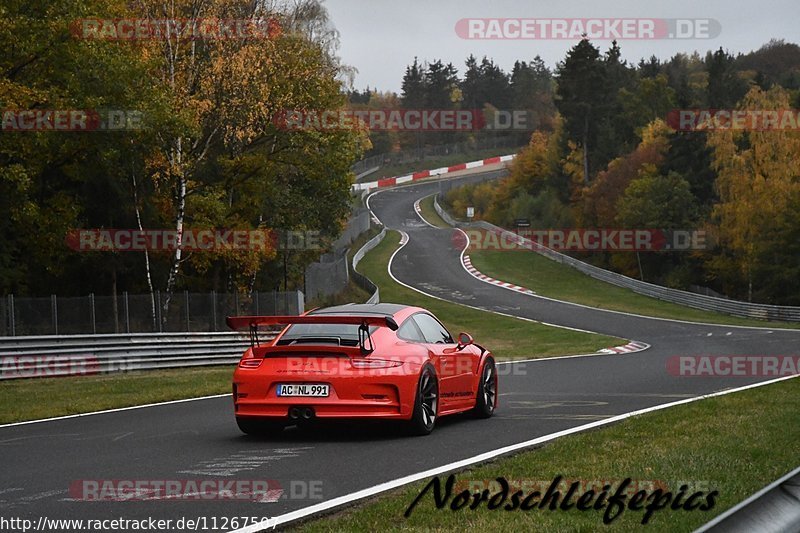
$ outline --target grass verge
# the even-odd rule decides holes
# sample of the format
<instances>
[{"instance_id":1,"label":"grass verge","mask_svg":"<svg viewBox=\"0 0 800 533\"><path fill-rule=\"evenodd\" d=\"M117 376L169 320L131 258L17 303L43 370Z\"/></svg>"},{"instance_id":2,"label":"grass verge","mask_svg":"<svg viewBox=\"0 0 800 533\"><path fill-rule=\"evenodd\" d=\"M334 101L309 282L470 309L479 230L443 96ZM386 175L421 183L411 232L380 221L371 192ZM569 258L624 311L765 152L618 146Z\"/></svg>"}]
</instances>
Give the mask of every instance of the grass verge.
<instances>
[{"instance_id":1,"label":"grass verge","mask_svg":"<svg viewBox=\"0 0 800 533\"><path fill-rule=\"evenodd\" d=\"M571 481L582 480L612 483L612 493L626 477L641 481L641 488L661 486L674 497L684 482L690 486L683 500L696 490L719 492L714 507L707 511L664 508L651 516L646 527L653 532L691 531L786 473L797 467L797 442L800 436L796 413L800 410L800 380L792 379L779 383L704 400L633 418L605 428L558 439L536 451L529 451L457 474L461 490L469 486L467 480L492 480L502 476L524 491L526 480L540 480L535 487L547 486L558 474ZM400 489L354 509L304 525L301 530L306 532L329 531L419 530L438 531L640 531L645 511L626 509L607 526L602 523L605 509L582 511L573 508L567 511L535 508L529 511L488 510L485 503L475 510L436 509L431 492L426 494L407 520L403 514L425 485L426 481Z\"/></svg>"},{"instance_id":2,"label":"grass verge","mask_svg":"<svg viewBox=\"0 0 800 533\"><path fill-rule=\"evenodd\" d=\"M590 277L578 271L550 260L536 253L524 251L505 252L501 251L478 251L469 253L472 263L479 271L494 278L520 285L535 291L539 295L599 308L633 313L657 317L732 325L771 327L800 328L800 325L782 322L771 322L740 318L718 313L710 312L679 305L638 294L628 289L618 287Z\"/></svg>"},{"instance_id":3,"label":"grass verge","mask_svg":"<svg viewBox=\"0 0 800 533\"><path fill-rule=\"evenodd\" d=\"M381 243L360 262L358 270L379 286L381 302L394 302L423 307L434 313L452 332L467 331L472 334L478 343L486 345L499 358L532 358L564 354L591 353L605 347L624 344L626 340L602 335L583 333L499 315L474 309L426 296L396 283L388 274L387 267L391 255L398 246L400 235L395 231L390 231Z\"/></svg>"},{"instance_id":4,"label":"grass verge","mask_svg":"<svg viewBox=\"0 0 800 533\"><path fill-rule=\"evenodd\" d=\"M423 218L433 225L440 228L451 228L439 215L436 211L434 205L434 201L435 195L431 195L424 198L420 201L420 210Z\"/></svg>"},{"instance_id":5,"label":"grass verge","mask_svg":"<svg viewBox=\"0 0 800 533\"><path fill-rule=\"evenodd\" d=\"M0 423L7 423L45 418L180 399L226 393L230 392L233 365L179 369L156 370L104 375L7 380L0 383Z\"/></svg>"},{"instance_id":6,"label":"grass verge","mask_svg":"<svg viewBox=\"0 0 800 533\"><path fill-rule=\"evenodd\" d=\"M230 392L231 366L159 370L105 375L11 380L0 382L0 424L45 418ZM423 306L434 312L452 329L464 328L490 347L498 357L537 357L560 354L593 352L600 348L622 343L622 339L580 333L490 314L429 298L398 285L387 275L386 266L400 236L393 231L377 248L369 253L359 265L359 270L380 286L382 300ZM371 235L365 235L352 246L356 251ZM354 299L347 301L362 301L363 291L349 295Z\"/></svg>"}]
</instances>

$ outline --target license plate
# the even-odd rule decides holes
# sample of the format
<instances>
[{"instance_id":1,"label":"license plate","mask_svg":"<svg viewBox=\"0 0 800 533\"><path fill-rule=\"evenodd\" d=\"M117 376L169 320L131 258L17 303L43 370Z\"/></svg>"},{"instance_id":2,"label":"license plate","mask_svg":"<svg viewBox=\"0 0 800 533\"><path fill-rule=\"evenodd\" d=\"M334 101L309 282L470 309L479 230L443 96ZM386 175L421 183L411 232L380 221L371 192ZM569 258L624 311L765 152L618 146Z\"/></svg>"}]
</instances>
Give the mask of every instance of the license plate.
<instances>
[{"instance_id":1,"label":"license plate","mask_svg":"<svg viewBox=\"0 0 800 533\"><path fill-rule=\"evenodd\" d=\"M277 396L282 397L287 397L291 396L300 397L329 397L329 385L325 384L279 384L277 387Z\"/></svg>"}]
</instances>

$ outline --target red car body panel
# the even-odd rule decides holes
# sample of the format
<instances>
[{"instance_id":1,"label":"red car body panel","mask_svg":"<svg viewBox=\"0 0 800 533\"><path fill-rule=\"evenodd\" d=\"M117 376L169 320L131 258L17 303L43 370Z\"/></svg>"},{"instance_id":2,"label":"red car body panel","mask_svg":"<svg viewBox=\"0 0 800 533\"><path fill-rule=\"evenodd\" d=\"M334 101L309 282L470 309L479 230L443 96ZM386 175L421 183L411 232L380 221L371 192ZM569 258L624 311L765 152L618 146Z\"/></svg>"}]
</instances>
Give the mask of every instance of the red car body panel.
<instances>
[{"instance_id":1,"label":"red car body panel","mask_svg":"<svg viewBox=\"0 0 800 533\"><path fill-rule=\"evenodd\" d=\"M379 418L408 420L412 416L420 373L424 365L433 365L439 384L438 416L470 410L475 406L479 381L484 361L492 354L473 343L458 349L456 345L406 341L397 334L409 318L419 313L432 314L422 308L376 303L375 312L363 312L373 307L363 304L318 310L298 317L230 317L227 324L236 329L247 329L265 325L284 324L367 324L370 329L374 352L364 354L359 346L343 346L327 343L280 344L292 326L287 326L271 342L248 348L240 361L233 378L235 415L242 418L286 419L291 407L313 407L316 418ZM277 395L277 387L282 384L330 385L329 395L325 397L286 397ZM395 332L390 325L401 328Z\"/></svg>"}]
</instances>

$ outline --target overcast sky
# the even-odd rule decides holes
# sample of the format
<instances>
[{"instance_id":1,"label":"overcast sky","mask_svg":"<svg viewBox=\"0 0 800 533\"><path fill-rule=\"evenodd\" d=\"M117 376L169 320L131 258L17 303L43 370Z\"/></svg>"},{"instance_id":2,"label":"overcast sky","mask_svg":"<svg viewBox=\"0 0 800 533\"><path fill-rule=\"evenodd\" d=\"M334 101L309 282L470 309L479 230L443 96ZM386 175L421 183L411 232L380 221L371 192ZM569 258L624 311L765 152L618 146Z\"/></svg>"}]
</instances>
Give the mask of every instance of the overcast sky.
<instances>
[{"instance_id":1,"label":"overcast sky","mask_svg":"<svg viewBox=\"0 0 800 533\"><path fill-rule=\"evenodd\" d=\"M641 0L581 0L568 2L559 0L324 0L332 21L341 34L340 55L344 63L358 69L354 87L361 89L367 87L399 92L405 67L417 56L422 60L442 59L445 63L452 62L463 74L465 58L470 54L492 57L508 73L516 60L529 60L539 54L552 69L576 42L571 40L472 40L459 37L455 29L457 21L466 18L558 19L591 18L614 19L618 18L713 19L720 24L720 35L710 39L620 40L623 58L631 62L654 55L665 60L677 52L705 51L722 47L734 53L754 51L773 37L800 44L800 0L672 0L665 2L649 2ZM611 40L593 41L605 51Z\"/></svg>"}]
</instances>

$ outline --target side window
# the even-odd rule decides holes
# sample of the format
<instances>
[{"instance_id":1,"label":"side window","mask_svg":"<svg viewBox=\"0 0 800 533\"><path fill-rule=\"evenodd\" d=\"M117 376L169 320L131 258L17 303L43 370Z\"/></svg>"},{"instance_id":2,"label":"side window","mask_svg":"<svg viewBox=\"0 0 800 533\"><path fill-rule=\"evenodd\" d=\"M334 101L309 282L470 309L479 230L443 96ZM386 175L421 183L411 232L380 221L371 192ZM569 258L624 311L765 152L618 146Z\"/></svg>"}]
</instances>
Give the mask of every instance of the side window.
<instances>
[{"instance_id":1,"label":"side window","mask_svg":"<svg viewBox=\"0 0 800 533\"><path fill-rule=\"evenodd\" d=\"M426 342L421 331L413 319L414 318L408 318L397 331L397 336L402 339L413 342L419 342L423 343Z\"/></svg>"},{"instance_id":2,"label":"side window","mask_svg":"<svg viewBox=\"0 0 800 533\"><path fill-rule=\"evenodd\" d=\"M424 313L420 313L413 316L413 318L421 330L426 342L431 343L453 343L452 337L443 325L439 323L436 319L429 315Z\"/></svg>"}]
</instances>

